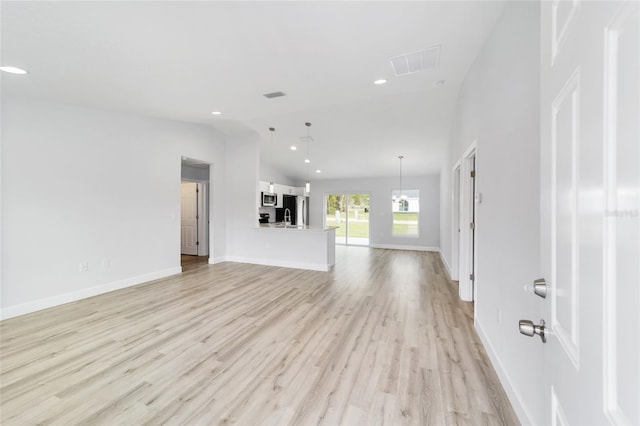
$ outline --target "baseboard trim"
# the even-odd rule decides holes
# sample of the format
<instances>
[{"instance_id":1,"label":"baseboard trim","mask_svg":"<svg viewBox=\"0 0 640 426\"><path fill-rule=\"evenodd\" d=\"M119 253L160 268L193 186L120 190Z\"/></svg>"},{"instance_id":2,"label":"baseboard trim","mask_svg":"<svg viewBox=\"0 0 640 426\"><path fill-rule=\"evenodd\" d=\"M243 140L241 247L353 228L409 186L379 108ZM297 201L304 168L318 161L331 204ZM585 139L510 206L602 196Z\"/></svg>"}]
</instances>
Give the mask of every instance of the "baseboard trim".
<instances>
[{"instance_id":1,"label":"baseboard trim","mask_svg":"<svg viewBox=\"0 0 640 426\"><path fill-rule=\"evenodd\" d=\"M485 349L502 385L515 412L521 424L535 424L533 416L531 415L519 393L515 389L512 384L512 381L507 371L504 367L494 348L479 322L475 321L475 327L476 331Z\"/></svg>"},{"instance_id":2,"label":"baseboard trim","mask_svg":"<svg viewBox=\"0 0 640 426\"><path fill-rule=\"evenodd\" d=\"M79 290L37 300L3 308L0 312L0 319L3 320L27 314L72 302L140 284L162 278L181 273L183 269L179 266L136 276L115 281Z\"/></svg>"},{"instance_id":3,"label":"baseboard trim","mask_svg":"<svg viewBox=\"0 0 640 426\"><path fill-rule=\"evenodd\" d=\"M425 251L434 252L438 252L441 250L437 247L420 246L404 245L380 244L370 244L370 247L383 249L402 250Z\"/></svg>"},{"instance_id":4,"label":"baseboard trim","mask_svg":"<svg viewBox=\"0 0 640 426\"><path fill-rule=\"evenodd\" d=\"M333 265L308 263L304 262L295 262L276 260L257 258L250 258L238 256L226 256L224 261L243 263L254 264L268 266L273 266L297 269L302 269L326 272L330 270Z\"/></svg>"},{"instance_id":5,"label":"baseboard trim","mask_svg":"<svg viewBox=\"0 0 640 426\"><path fill-rule=\"evenodd\" d=\"M208 262L210 264L216 264L221 263L226 261L226 259L224 256L220 256L218 257L209 257Z\"/></svg>"},{"instance_id":6,"label":"baseboard trim","mask_svg":"<svg viewBox=\"0 0 640 426\"><path fill-rule=\"evenodd\" d=\"M450 266L447 261L442 252L440 250L439 255L440 253L440 258L445 268L446 274L447 272L448 278L449 280L453 280Z\"/></svg>"}]
</instances>

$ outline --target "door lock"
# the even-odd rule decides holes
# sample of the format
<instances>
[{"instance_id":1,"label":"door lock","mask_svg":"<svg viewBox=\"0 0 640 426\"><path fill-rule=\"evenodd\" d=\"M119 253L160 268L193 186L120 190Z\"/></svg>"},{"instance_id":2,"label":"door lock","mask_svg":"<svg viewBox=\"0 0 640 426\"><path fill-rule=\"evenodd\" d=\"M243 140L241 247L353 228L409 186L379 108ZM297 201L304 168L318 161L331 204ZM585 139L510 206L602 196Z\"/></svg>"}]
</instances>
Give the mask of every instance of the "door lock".
<instances>
[{"instance_id":1,"label":"door lock","mask_svg":"<svg viewBox=\"0 0 640 426\"><path fill-rule=\"evenodd\" d=\"M534 280L533 287L534 294L542 298L546 298L547 294L547 288L548 290L547 284L544 278L542 278Z\"/></svg>"},{"instance_id":2,"label":"door lock","mask_svg":"<svg viewBox=\"0 0 640 426\"><path fill-rule=\"evenodd\" d=\"M540 325L535 325L532 321L528 320L519 320L519 330L521 334L531 337L535 335L539 335L543 343L546 343L546 331L545 320L540 320Z\"/></svg>"}]
</instances>

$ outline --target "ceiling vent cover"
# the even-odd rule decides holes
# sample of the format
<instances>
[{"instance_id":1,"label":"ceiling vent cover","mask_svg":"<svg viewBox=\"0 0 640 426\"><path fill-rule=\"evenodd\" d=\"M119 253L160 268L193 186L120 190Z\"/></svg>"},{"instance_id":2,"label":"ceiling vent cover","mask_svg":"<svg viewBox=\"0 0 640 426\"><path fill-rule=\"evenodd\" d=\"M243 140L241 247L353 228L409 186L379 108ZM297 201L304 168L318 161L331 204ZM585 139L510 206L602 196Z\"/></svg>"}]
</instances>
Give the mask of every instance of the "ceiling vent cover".
<instances>
[{"instance_id":1,"label":"ceiling vent cover","mask_svg":"<svg viewBox=\"0 0 640 426\"><path fill-rule=\"evenodd\" d=\"M440 45L424 50L410 53L393 57L390 61L396 76L400 76L414 73L430 69L437 68L439 64Z\"/></svg>"},{"instance_id":2,"label":"ceiling vent cover","mask_svg":"<svg viewBox=\"0 0 640 426\"><path fill-rule=\"evenodd\" d=\"M286 96L284 95L286 94L280 91L278 91L276 92L269 93L262 95L265 97L269 99Z\"/></svg>"}]
</instances>

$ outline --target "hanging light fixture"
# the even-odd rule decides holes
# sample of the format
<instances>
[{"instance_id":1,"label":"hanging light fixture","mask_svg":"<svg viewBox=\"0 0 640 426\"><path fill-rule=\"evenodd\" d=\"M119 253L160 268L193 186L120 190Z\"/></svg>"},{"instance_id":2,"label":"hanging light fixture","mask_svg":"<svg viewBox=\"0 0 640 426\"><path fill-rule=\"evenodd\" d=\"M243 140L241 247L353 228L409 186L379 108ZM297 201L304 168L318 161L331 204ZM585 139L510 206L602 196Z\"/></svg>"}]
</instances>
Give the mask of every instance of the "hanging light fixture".
<instances>
[{"instance_id":1,"label":"hanging light fixture","mask_svg":"<svg viewBox=\"0 0 640 426\"><path fill-rule=\"evenodd\" d=\"M307 163L307 180L305 184L305 191L307 194L310 193L310 171L309 173L310 168L309 163L310 165L309 147L310 137L309 133L311 124L310 122L305 122L305 126L307 127L307 155L305 159L305 163Z\"/></svg>"},{"instance_id":2,"label":"hanging light fixture","mask_svg":"<svg viewBox=\"0 0 640 426\"><path fill-rule=\"evenodd\" d=\"M270 132L271 136L271 149L273 152L273 136L275 129L274 127L269 127ZM268 189L269 193L274 193L274 185L273 181L270 181L269 183L269 187Z\"/></svg>"}]
</instances>

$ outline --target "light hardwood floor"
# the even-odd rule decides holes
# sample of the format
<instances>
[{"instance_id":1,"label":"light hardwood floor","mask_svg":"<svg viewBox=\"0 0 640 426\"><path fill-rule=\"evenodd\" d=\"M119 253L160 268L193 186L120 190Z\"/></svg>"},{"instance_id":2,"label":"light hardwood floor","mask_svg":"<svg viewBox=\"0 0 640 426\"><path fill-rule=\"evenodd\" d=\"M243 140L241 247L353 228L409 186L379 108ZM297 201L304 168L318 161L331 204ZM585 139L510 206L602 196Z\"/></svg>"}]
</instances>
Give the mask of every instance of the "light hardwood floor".
<instances>
[{"instance_id":1,"label":"light hardwood floor","mask_svg":"<svg viewBox=\"0 0 640 426\"><path fill-rule=\"evenodd\" d=\"M407 424L424 425L459 424L517 424L517 419L472 326L472 304L458 301L456 284L447 280L435 253L338 247L336 268L330 273L231 263L204 265L179 275L1 322L0 420L3 425L48 424L144 424L339 425Z\"/></svg>"},{"instance_id":2,"label":"light hardwood floor","mask_svg":"<svg viewBox=\"0 0 640 426\"><path fill-rule=\"evenodd\" d=\"M181 255L181 263L182 271L185 272L201 267L203 263L204 264L208 263L208 256Z\"/></svg>"}]
</instances>

